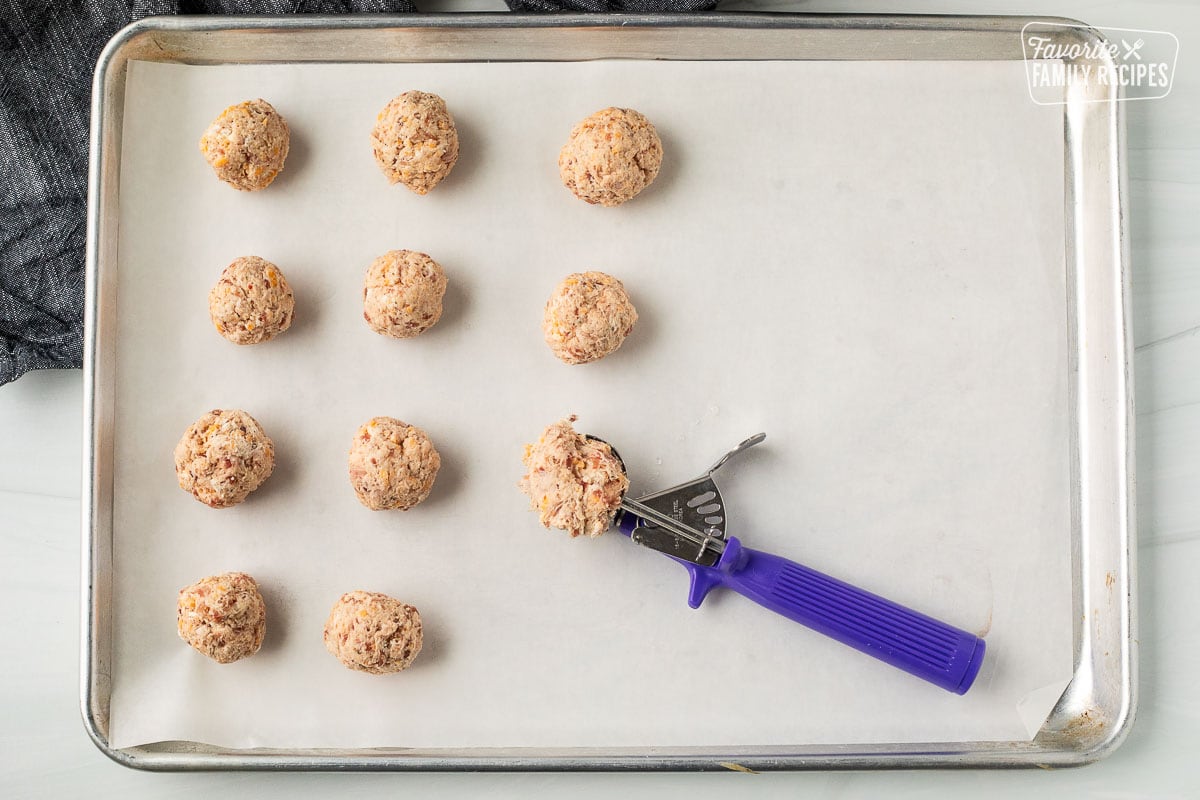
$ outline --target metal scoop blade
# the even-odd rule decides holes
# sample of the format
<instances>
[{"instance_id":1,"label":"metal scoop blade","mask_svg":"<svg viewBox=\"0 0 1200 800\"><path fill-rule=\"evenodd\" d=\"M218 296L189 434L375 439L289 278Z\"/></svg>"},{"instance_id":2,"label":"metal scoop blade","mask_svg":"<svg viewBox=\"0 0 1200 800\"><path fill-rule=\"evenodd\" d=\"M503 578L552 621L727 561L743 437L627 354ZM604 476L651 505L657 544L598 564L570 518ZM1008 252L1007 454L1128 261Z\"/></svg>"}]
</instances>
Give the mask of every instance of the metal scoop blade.
<instances>
[{"instance_id":1,"label":"metal scoop blade","mask_svg":"<svg viewBox=\"0 0 1200 800\"><path fill-rule=\"evenodd\" d=\"M765 433L759 433L745 440L724 455L700 476L690 481L622 503L623 512L629 512L639 517L642 523L628 533L634 542L666 554L705 566L715 565L723 549L728 517L725 503L712 475L732 458L766 439ZM701 536L699 541L679 529L680 525ZM661 517L668 517L679 525L666 523Z\"/></svg>"}]
</instances>

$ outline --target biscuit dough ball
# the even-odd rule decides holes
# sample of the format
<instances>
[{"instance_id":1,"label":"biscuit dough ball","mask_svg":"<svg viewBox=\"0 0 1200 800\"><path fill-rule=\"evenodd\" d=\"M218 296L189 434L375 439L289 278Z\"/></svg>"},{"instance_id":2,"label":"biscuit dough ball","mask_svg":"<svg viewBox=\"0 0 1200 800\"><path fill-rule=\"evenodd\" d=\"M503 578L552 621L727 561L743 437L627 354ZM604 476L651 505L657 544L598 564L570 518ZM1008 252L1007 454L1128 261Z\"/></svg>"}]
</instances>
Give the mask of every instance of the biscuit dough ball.
<instances>
[{"instance_id":1,"label":"biscuit dough ball","mask_svg":"<svg viewBox=\"0 0 1200 800\"><path fill-rule=\"evenodd\" d=\"M234 344L247 345L268 341L289 328L293 321L295 301L292 289L277 266L257 256L239 257L227 266L209 293L209 308L211 320L219 333Z\"/></svg>"},{"instance_id":2,"label":"biscuit dough ball","mask_svg":"<svg viewBox=\"0 0 1200 800\"><path fill-rule=\"evenodd\" d=\"M401 183L418 195L424 195L446 178L458 160L459 140L454 121L443 99L435 94L418 91L407 91L391 100L378 115L371 136L373 154L380 169L392 184Z\"/></svg>"},{"instance_id":3,"label":"biscuit dough ball","mask_svg":"<svg viewBox=\"0 0 1200 800\"><path fill-rule=\"evenodd\" d=\"M375 259L368 268L364 281L363 298L363 316L369 327L377 333L395 338L410 338L419 335L437 323L443 312L443 300L448 283L443 268L426 254L408 250L393 250Z\"/></svg>"},{"instance_id":4,"label":"biscuit dough ball","mask_svg":"<svg viewBox=\"0 0 1200 800\"><path fill-rule=\"evenodd\" d=\"M428 498L441 465L440 457L428 435L421 429L390 417L375 417L359 428L352 442L348 462L350 481L361 503L372 510L408 510Z\"/></svg>"},{"instance_id":5,"label":"biscuit dough ball","mask_svg":"<svg viewBox=\"0 0 1200 800\"><path fill-rule=\"evenodd\" d=\"M610 207L619 205L633 198L653 182L661 167L663 152L661 141L654 127L645 116L634 110L611 107L594 113L575 126L560 153L558 161L562 183L578 197L586 202Z\"/></svg>"},{"instance_id":6,"label":"biscuit dough ball","mask_svg":"<svg viewBox=\"0 0 1200 800\"><path fill-rule=\"evenodd\" d=\"M204 578L181 590L178 596L177 628L180 638L201 653L222 664L230 663L254 654L259 650L265 637L266 623L265 605L255 580L250 576L237 571Z\"/></svg>"},{"instance_id":7,"label":"biscuit dough ball","mask_svg":"<svg viewBox=\"0 0 1200 800\"><path fill-rule=\"evenodd\" d=\"M187 429L174 451L175 468L180 487L191 494L199 501L213 508L226 508L242 502L270 476L275 464L273 443L258 422L245 411L215 409L202 416Z\"/></svg>"},{"instance_id":8,"label":"biscuit dough ball","mask_svg":"<svg viewBox=\"0 0 1200 800\"><path fill-rule=\"evenodd\" d=\"M417 609L385 594L362 591L353 591L343 595L333 607L324 628L324 642L327 650L348 668L374 674L395 673L408 667L420 652L423 638L420 615Z\"/></svg>"},{"instance_id":9,"label":"biscuit dough ball","mask_svg":"<svg viewBox=\"0 0 1200 800\"><path fill-rule=\"evenodd\" d=\"M199 141L200 150L219 179L239 190L255 191L268 187L282 170L289 150L290 131L286 121L266 100L256 99L228 107L213 121Z\"/></svg>"},{"instance_id":10,"label":"biscuit dough ball","mask_svg":"<svg viewBox=\"0 0 1200 800\"><path fill-rule=\"evenodd\" d=\"M542 329L546 343L558 359L568 364L582 364L598 360L618 349L632 330L639 317L621 281L603 272L589 271L569 275L557 286L545 306Z\"/></svg>"},{"instance_id":11,"label":"biscuit dough ball","mask_svg":"<svg viewBox=\"0 0 1200 800\"><path fill-rule=\"evenodd\" d=\"M538 511L542 526L562 529L572 537L583 535L597 537L609 528L629 484L622 464L608 444L579 434L571 427L576 418L572 416L547 427L536 443L526 445L523 462L528 471L520 481L519 488L530 497L530 509Z\"/></svg>"}]
</instances>

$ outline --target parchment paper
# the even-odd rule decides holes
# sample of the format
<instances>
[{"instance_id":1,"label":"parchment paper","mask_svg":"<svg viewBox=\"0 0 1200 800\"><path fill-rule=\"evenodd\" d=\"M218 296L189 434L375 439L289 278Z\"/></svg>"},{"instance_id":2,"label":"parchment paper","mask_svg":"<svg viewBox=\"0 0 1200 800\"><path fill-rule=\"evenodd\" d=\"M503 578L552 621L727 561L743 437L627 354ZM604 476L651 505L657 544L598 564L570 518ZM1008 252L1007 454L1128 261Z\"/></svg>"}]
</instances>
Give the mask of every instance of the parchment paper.
<instances>
[{"instance_id":1,"label":"parchment paper","mask_svg":"<svg viewBox=\"0 0 1200 800\"><path fill-rule=\"evenodd\" d=\"M200 67L134 63L129 74L121 181L112 743L118 747L176 738L232 746L674 746L1028 739L1037 729L1071 674L1067 361L1065 322L1062 109L1030 103L1021 63L626 63ZM522 444L573 411L581 428L617 444L640 494L693 477L745 436L763 430L769 439L721 474L735 534L750 546L790 557L986 636L988 661L967 697L947 694L730 594L716 592L699 611L686 607L686 577L676 564L613 533L592 542L541 529L517 488ZM585 205L560 185L555 158L574 122L607 104L638 108L658 126L667 153L660 178L644 195L616 210ZM261 422L277 444L278 470L244 505L216 512L177 488L171 450L189 422L214 407L242 407ZM388 185L372 161L367 134L385 101L411 87L445 96L460 127L462 159L448 180L425 198ZM430 500L410 512L373 513L359 505L348 483L345 458L354 429L372 415L392 415L425 428L445 465ZM642 317L626 345L599 364L569 367L556 361L540 338L541 309L553 286L569 271L602 268L623 279ZM426 648L410 671L384 678L347 671L323 650L321 626L340 593L358 588L389 593L421 608ZM268 639L256 657L223 667L191 651L175 634L175 593L190 581L229 569L255 575L268 602ZM261 95L289 119L294 141L284 174L268 191L241 194L216 181L196 148L201 131L224 106ZM374 335L361 320L361 280L371 258L394 247L425 250L446 267L450 283L444 319L425 336L402 342ZM297 292L296 325L273 343L240 348L222 340L209 323L205 296L228 261L251 253L278 263Z\"/></svg>"}]
</instances>

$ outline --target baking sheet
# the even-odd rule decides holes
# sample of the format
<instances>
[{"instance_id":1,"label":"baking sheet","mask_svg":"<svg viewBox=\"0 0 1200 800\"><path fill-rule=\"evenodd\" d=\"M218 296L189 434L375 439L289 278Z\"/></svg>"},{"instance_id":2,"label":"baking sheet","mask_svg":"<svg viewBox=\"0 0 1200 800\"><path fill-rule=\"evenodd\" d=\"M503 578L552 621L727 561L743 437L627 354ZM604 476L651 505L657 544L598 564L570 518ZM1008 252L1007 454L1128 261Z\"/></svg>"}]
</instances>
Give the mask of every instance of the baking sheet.
<instances>
[{"instance_id":1,"label":"baking sheet","mask_svg":"<svg viewBox=\"0 0 1200 800\"><path fill-rule=\"evenodd\" d=\"M1030 739L1071 675L1068 436L1061 110L1029 103L1020 63L592 62L588 63L193 67L133 62L127 85L120 200L111 745L179 739L239 747L679 746ZM583 542L540 529L516 489L521 446L549 422L574 411L582 428L618 444L639 493L689 478L746 435L765 429L769 440L722 475L735 532L752 547L781 553L987 636L989 654L976 685L965 698L946 694L731 595L714 594L698 612L687 609L685 574L674 564L615 535ZM619 209L588 207L560 187L554 158L574 121L612 103L641 109L657 124L667 153L662 175L642 197ZM277 443L278 471L244 506L216 512L176 488L170 452L186 425L210 407L242 407L256 416ZM424 199L386 184L371 159L366 135L379 107L408 87L446 96L461 131L463 157L448 181ZM409 513L372 513L358 505L345 474L345 454L356 426L381 413L424 426L444 457L432 497ZM558 364L539 339L540 306L563 274L599 267L626 282L642 320L618 354L583 368ZM350 673L324 652L320 629L334 599L353 588L388 592L422 608L427 647L412 669L391 678ZM268 602L268 641L256 657L227 667L207 662L174 636L175 592L200 576L234 568L257 576ZM216 182L195 148L200 132L225 105L262 95L290 120L294 140L286 171L268 191L243 195ZM378 338L361 322L361 276L373 256L398 246L429 251L450 275L445 318L427 334L409 342ZM238 349L211 331L205 294L232 257L254 253L280 264L297 293L297 324L272 344Z\"/></svg>"}]
</instances>

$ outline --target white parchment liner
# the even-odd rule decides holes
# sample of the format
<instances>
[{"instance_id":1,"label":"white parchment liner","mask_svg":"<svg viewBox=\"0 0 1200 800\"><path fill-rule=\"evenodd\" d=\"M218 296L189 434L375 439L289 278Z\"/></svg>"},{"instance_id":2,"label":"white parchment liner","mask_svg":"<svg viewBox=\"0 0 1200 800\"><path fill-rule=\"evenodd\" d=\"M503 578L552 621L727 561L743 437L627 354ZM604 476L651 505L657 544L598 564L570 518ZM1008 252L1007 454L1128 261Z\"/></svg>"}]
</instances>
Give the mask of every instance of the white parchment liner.
<instances>
[{"instance_id":1,"label":"white parchment liner","mask_svg":"<svg viewBox=\"0 0 1200 800\"><path fill-rule=\"evenodd\" d=\"M1065 316L1062 109L1030 102L1021 63L630 62L196 67L134 62L129 73L120 190L112 745L180 739L243 747L699 746L1026 739L1036 731L1071 674L1067 349ZM986 636L989 660L968 696L949 695L725 592L690 611L682 569L614 533L591 542L540 529L517 489L521 447L549 423L574 411L581 427L618 445L638 494L692 477L746 435L766 430L769 439L722 475L734 532L749 546L788 556ZM667 153L660 177L641 197L615 210L585 205L559 184L556 154L576 121L608 104L640 109L658 126ZM216 406L249 410L276 441L278 471L243 506L214 512L177 489L170 452L187 424ZM424 198L386 183L371 158L367 132L387 99L411 87L442 94L461 128L461 161L447 181ZM430 500L408 513L370 513L355 500L344 459L355 428L372 415L393 415L426 429L445 464ZM584 269L604 269L625 281L642 318L624 348L600 363L572 368L555 361L540 338L541 308L558 279ZM421 608L426 648L410 671L385 678L349 672L323 650L321 626L339 594L357 588L390 593ZM241 569L258 578L269 606L267 643L256 657L226 667L207 661L175 636L175 592L203 575ZM266 191L243 194L217 182L196 149L200 133L223 107L254 96L269 99L291 123L293 148L282 177ZM375 336L361 320L361 278L371 258L394 247L425 250L445 267L450 283L444 319L425 336L402 342ZM250 253L278 263L297 292L296 325L273 343L241 349L220 338L209 323L205 295L229 260Z\"/></svg>"}]
</instances>

